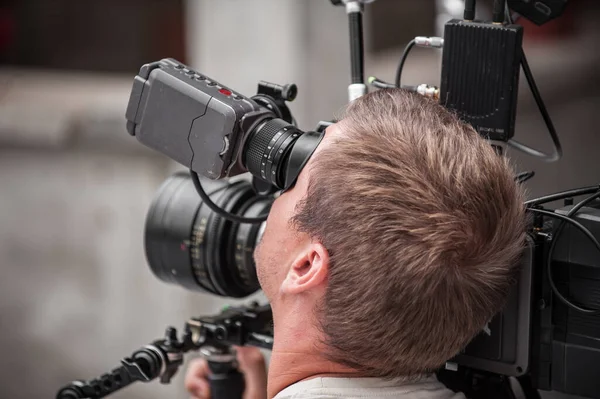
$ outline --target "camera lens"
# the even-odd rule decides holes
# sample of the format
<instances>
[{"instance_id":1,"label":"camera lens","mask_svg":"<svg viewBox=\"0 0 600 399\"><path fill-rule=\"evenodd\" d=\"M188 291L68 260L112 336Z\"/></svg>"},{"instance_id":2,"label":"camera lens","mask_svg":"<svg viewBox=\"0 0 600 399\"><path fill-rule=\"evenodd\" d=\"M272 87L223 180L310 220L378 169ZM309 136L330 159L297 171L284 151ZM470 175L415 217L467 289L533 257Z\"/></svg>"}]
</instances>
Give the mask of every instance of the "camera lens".
<instances>
[{"instance_id":1,"label":"camera lens","mask_svg":"<svg viewBox=\"0 0 600 399\"><path fill-rule=\"evenodd\" d=\"M257 127L250 136L245 147L243 163L251 174L279 188L283 188L285 183L286 165L290 152L296 140L304 133L292 125L281 119L270 119Z\"/></svg>"},{"instance_id":2,"label":"camera lens","mask_svg":"<svg viewBox=\"0 0 600 399\"><path fill-rule=\"evenodd\" d=\"M222 296L239 298L247 296L260 289L252 253L261 237L264 224L241 224L231 222L213 212L201 201L190 177L187 172L179 172L168 178L160 188L147 214L145 230L145 247L147 260L153 273L162 281L180 285L191 290L202 291ZM256 197L249 181L239 181L234 183L204 179L202 183L211 199L220 207L231 213L246 217L254 217L268 212L273 199Z\"/></svg>"}]
</instances>

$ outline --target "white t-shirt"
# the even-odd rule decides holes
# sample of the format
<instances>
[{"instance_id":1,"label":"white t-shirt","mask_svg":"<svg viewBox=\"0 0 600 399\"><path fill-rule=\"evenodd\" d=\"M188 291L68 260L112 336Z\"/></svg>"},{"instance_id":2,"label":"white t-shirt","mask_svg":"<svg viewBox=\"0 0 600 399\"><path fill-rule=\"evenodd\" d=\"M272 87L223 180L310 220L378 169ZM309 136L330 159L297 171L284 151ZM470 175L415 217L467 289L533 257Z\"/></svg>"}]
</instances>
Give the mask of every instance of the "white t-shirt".
<instances>
[{"instance_id":1,"label":"white t-shirt","mask_svg":"<svg viewBox=\"0 0 600 399\"><path fill-rule=\"evenodd\" d=\"M384 380L376 378L348 378L320 377L298 382L289 386L277 394L273 399L338 399L345 398L354 399L358 398L365 399L393 399L397 398L406 399L466 399L462 393L455 393L447 388L432 375L416 382L409 383L399 380Z\"/></svg>"}]
</instances>

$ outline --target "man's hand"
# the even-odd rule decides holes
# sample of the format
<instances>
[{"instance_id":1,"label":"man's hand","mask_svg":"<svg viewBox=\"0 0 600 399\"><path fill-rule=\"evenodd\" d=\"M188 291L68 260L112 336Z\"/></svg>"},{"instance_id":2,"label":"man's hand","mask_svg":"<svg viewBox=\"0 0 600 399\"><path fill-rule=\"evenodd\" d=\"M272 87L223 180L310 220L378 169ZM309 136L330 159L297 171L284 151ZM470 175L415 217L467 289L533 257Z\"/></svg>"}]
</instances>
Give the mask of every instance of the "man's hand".
<instances>
[{"instance_id":1,"label":"man's hand","mask_svg":"<svg viewBox=\"0 0 600 399\"><path fill-rule=\"evenodd\" d=\"M244 392L243 399L267 399L267 379L265 359L259 349L252 347L236 347L239 370L244 376L246 388ZM195 359L191 362L185 377L185 387L192 396L193 399L210 399L210 388L208 378L210 371L206 359Z\"/></svg>"}]
</instances>

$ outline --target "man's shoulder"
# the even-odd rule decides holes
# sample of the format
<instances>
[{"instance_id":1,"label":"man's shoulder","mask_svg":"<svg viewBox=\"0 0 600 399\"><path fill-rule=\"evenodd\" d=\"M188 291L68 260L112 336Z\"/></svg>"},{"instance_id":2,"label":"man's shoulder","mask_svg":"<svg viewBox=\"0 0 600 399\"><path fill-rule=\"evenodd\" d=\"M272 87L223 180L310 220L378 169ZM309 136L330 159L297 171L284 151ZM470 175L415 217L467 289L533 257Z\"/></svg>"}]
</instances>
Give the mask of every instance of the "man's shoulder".
<instances>
[{"instance_id":1,"label":"man's shoulder","mask_svg":"<svg viewBox=\"0 0 600 399\"><path fill-rule=\"evenodd\" d=\"M409 382L398 380L385 380L373 378L351 378L320 377L295 383L283 390L273 399L331 399L348 398L375 399L379 398L386 399L398 398L403 399L466 399L462 393L455 393L447 388L434 377L428 377L416 382Z\"/></svg>"}]
</instances>

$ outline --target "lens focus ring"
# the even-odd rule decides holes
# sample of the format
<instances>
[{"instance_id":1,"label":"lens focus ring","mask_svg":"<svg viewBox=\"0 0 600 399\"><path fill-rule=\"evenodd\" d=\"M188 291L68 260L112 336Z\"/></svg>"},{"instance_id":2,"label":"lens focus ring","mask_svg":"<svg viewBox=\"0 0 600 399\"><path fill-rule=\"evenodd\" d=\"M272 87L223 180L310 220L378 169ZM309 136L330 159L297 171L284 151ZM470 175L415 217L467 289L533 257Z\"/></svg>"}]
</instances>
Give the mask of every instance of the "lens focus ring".
<instances>
[{"instance_id":1,"label":"lens focus ring","mask_svg":"<svg viewBox=\"0 0 600 399\"><path fill-rule=\"evenodd\" d=\"M238 298L246 297L260 289L253 257L253 253L261 233L262 224L241 224L231 222L213 212L200 199L189 174L185 172L178 172L164 183L150 206L146 220L145 233L145 250L148 263L153 273L162 281L179 285L191 290L206 292L217 295ZM246 217L257 217L268 212L273 199L256 197L249 182L243 181L233 183L203 179L203 186L213 202L229 212Z\"/></svg>"},{"instance_id":2,"label":"lens focus ring","mask_svg":"<svg viewBox=\"0 0 600 399\"><path fill-rule=\"evenodd\" d=\"M296 139L301 135L300 131L292 125L285 121L280 119L272 119L259 127L249 140L246 146L245 155L245 165L252 175L256 176L280 188L283 182L279 181L281 161L284 159L284 156L291 148Z\"/></svg>"}]
</instances>

